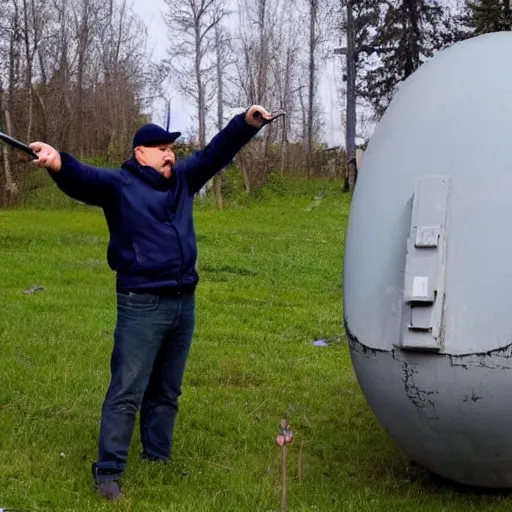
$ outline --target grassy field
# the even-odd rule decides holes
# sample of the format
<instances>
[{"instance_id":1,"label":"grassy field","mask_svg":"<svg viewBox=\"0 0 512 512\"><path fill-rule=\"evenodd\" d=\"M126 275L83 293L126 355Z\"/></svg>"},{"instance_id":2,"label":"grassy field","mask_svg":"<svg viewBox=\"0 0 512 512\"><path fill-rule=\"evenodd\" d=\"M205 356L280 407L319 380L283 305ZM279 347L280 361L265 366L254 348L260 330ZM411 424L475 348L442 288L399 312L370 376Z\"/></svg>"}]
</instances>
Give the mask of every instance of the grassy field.
<instances>
[{"instance_id":1,"label":"grassy field","mask_svg":"<svg viewBox=\"0 0 512 512\"><path fill-rule=\"evenodd\" d=\"M124 498L119 503L101 503L92 486L90 464L95 458L100 409L109 377L108 368L115 317L114 276L105 263L107 231L100 211L83 207L73 209L0 211L0 507L24 510L131 511L236 511L267 512L280 510L280 450L274 443L281 417L289 419L296 438L288 449L288 511L426 511L511 510L512 498L501 494L483 494L441 483L427 472L411 465L374 419L363 398L353 372L342 326L341 265L350 197L339 193L340 183L311 182L299 191L219 211L199 204L196 213L201 281L198 291L198 325L188 365L175 435L174 462L166 466L137 460L140 447L137 429L124 482ZM298 481L298 453L302 444L302 481ZM36 284L45 288L31 295L22 293ZM313 346L313 340L328 338L328 347Z\"/></svg>"}]
</instances>

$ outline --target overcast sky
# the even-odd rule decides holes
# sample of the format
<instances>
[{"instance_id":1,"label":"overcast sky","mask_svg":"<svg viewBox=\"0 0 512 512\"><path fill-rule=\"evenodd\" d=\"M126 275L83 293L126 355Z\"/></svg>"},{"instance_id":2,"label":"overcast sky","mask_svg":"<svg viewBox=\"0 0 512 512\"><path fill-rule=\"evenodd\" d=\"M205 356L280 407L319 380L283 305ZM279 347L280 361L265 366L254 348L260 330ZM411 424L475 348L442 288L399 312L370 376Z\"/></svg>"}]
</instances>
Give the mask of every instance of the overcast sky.
<instances>
[{"instance_id":1,"label":"overcast sky","mask_svg":"<svg viewBox=\"0 0 512 512\"><path fill-rule=\"evenodd\" d=\"M163 0L132 0L135 11L144 21L148 29L148 50L153 60L157 61L165 56L170 45L167 36L167 28L162 17L162 12L166 9L166 5ZM193 106L183 98L176 91L172 90L168 92L168 96L171 100L172 110L170 129L185 132L191 127L193 122L191 118L194 112ZM154 122L161 125L165 125L165 107L163 102L156 102L153 106L152 113Z\"/></svg>"},{"instance_id":2,"label":"overcast sky","mask_svg":"<svg viewBox=\"0 0 512 512\"><path fill-rule=\"evenodd\" d=\"M344 137L340 124L341 115L339 101L336 101L335 76L335 62L334 57L327 62L324 70L320 73L321 81L318 92L322 107L325 113L324 118L325 125L322 139L331 146L336 145L344 145ZM144 21L149 29L149 37L148 48L155 61L165 55L169 46L165 24L162 17L162 13L166 8L165 0L132 0L135 11ZM172 99L172 113L170 129L185 132L194 126L192 117L194 113L194 107L176 91L169 91L169 95ZM165 121L165 112L162 103L156 103L152 110L153 122L163 125ZM271 105L263 105L269 109L277 106Z\"/></svg>"}]
</instances>

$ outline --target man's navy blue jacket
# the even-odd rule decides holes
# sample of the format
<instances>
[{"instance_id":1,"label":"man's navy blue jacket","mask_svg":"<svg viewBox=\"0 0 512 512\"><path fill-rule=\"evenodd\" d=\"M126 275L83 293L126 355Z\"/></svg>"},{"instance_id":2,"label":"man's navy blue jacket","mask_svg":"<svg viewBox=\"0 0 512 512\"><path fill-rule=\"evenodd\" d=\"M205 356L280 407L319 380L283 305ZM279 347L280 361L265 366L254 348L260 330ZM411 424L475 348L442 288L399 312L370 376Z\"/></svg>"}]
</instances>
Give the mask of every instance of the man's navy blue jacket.
<instances>
[{"instance_id":1,"label":"man's navy blue jacket","mask_svg":"<svg viewBox=\"0 0 512 512\"><path fill-rule=\"evenodd\" d=\"M110 233L110 240L107 252L107 259L111 268L116 271L118 288L137 290L169 288L192 288L198 283L198 275L196 269L197 250L193 219L193 197L210 178L227 165L237 153L259 130L245 123L245 114L240 114L232 119L228 125L214 137L205 148L176 163L171 178L166 178L151 167L141 165L133 158L124 163L119 171L107 171L84 165L67 153L61 153L62 167L60 172L50 174L61 190L74 199L103 208Z\"/></svg>"}]
</instances>

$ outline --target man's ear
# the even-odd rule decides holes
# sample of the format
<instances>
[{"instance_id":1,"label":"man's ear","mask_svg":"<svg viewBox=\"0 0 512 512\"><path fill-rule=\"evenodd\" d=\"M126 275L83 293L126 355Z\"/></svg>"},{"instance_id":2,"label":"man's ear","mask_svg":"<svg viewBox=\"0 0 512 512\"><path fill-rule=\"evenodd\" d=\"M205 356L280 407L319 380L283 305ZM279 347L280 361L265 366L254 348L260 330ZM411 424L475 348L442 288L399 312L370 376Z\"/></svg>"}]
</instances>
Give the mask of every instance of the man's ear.
<instances>
[{"instance_id":1,"label":"man's ear","mask_svg":"<svg viewBox=\"0 0 512 512\"><path fill-rule=\"evenodd\" d=\"M133 151L133 155L136 161L142 165L144 165L144 161L143 163L144 158L143 154L141 150L140 146L136 146Z\"/></svg>"}]
</instances>

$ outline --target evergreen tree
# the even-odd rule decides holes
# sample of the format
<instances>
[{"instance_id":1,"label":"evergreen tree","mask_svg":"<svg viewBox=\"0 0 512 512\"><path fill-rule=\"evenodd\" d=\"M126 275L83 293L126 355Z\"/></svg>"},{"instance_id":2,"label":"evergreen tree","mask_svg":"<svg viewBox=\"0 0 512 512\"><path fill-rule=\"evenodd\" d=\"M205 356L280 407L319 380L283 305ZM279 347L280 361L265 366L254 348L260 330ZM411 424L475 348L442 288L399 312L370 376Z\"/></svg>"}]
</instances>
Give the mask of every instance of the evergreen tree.
<instances>
[{"instance_id":1,"label":"evergreen tree","mask_svg":"<svg viewBox=\"0 0 512 512\"><path fill-rule=\"evenodd\" d=\"M462 38L472 37L486 33L512 30L512 19L511 0L466 0L464 12L461 18L462 25L467 29Z\"/></svg>"},{"instance_id":2,"label":"evergreen tree","mask_svg":"<svg viewBox=\"0 0 512 512\"><path fill-rule=\"evenodd\" d=\"M384 3L380 2L377 6L379 14L379 24L377 30L370 39L368 46L377 63L366 73L365 82L361 88L360 93L373 107L376 119L380 118L390 102L397 89L398 85L416 70L420 65L431 57L438 50L446 46L450 41L448 35L448 9L441 0L389 0Z\"/></svg>"}]
</instances>

